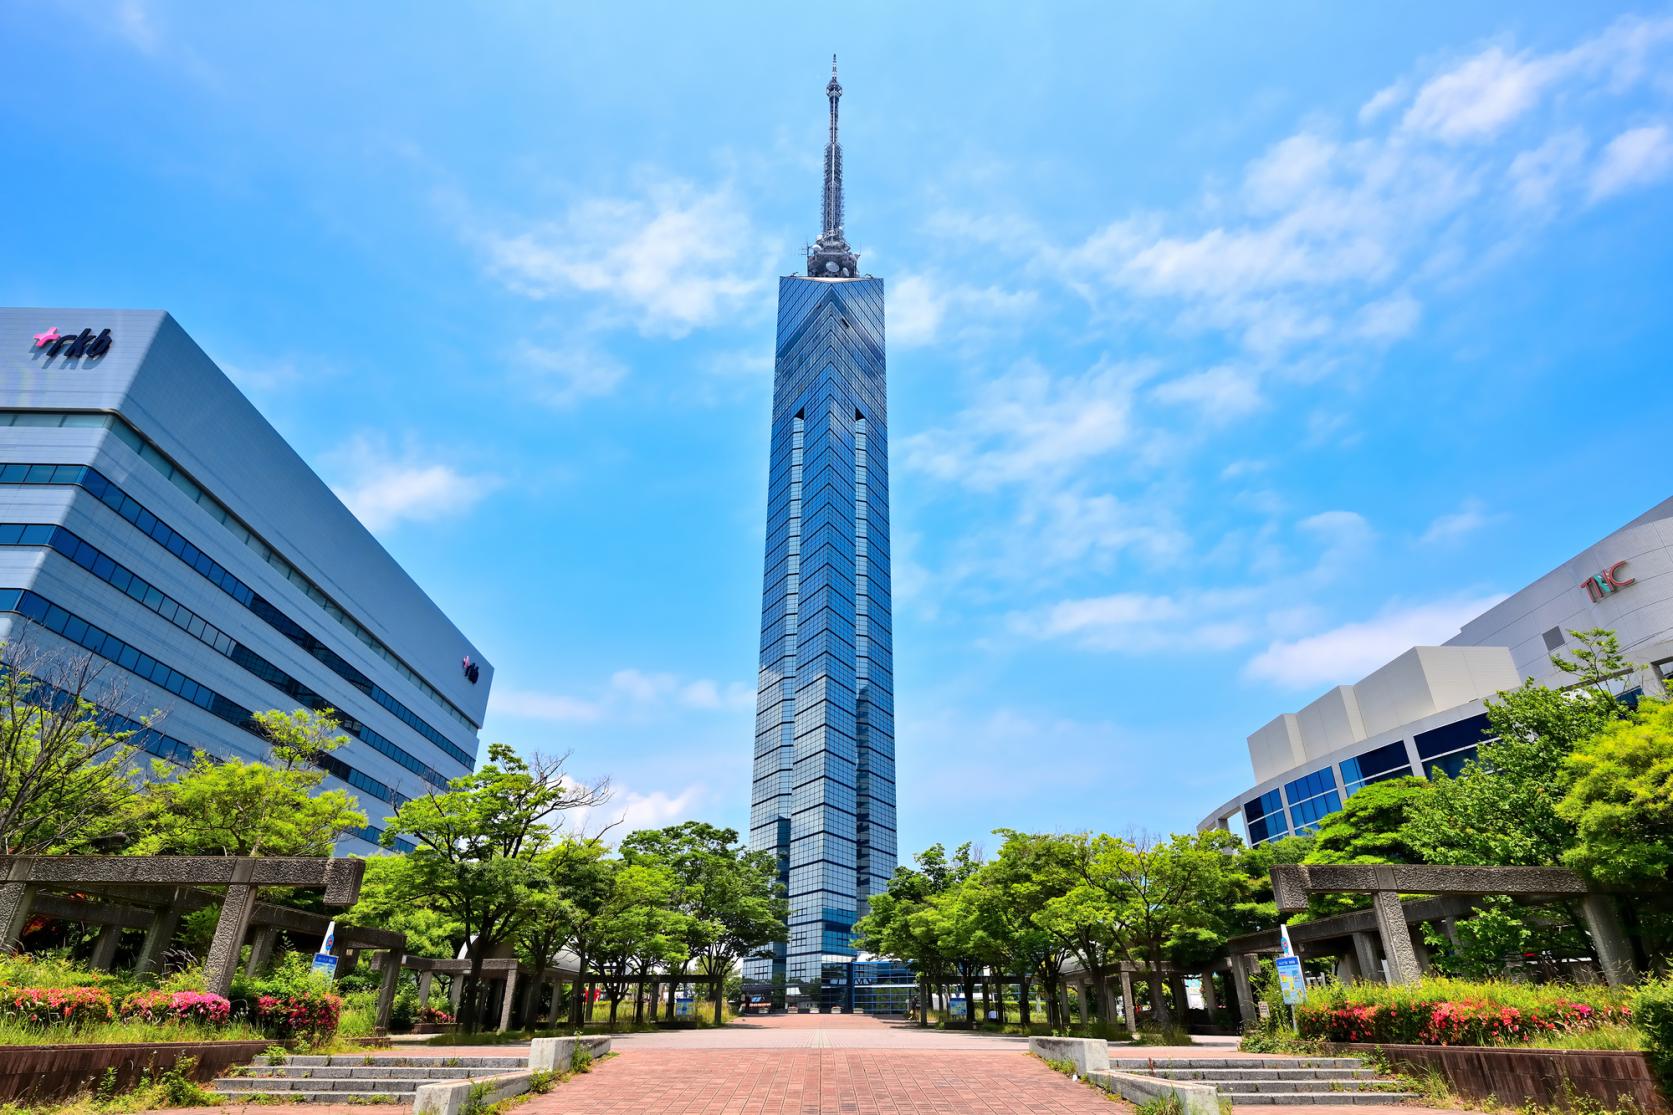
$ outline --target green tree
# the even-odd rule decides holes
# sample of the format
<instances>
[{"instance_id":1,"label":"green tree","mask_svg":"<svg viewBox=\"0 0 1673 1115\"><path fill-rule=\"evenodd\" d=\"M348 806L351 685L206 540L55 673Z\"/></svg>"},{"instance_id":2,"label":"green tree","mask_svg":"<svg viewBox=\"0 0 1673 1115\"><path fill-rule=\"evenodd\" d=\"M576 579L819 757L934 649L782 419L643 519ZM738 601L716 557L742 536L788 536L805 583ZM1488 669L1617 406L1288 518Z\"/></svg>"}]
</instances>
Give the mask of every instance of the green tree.
<instances>
[{"instance_id":1,"label":"green tree","mask_svg":"<svg viewBox=\"0 0 1673 1115\"><path fill-rule=\"evenodd\" d=\"M696 927L686 932L685 945L699 970L710 978L715 1023L723 1021L724 981L739 961L759 954L770 945L787 938L788 903L778 886L776 857L768 851L753 851L737 842L735 830L725 829L702 858L698 886L685 894L686 912Z\"/></svg>"},{"instance_id":2,"label":"green tree","mask_svg":"<svg viewBox=\"0 0 1673 1115\"><path fill-rule=\"evenodd\" d=\"M1301 864L1312 849L1313 839L1311 833L1300 836L1292 836L1240 848L1232 858L1229 895L1222 916L1225 933L1230 937L1275 929L1281 921L1277 911L1270 873L1275 864Z\"/></svg>"},{"instance_id":3,"label":"green tree","mask_svg":"<svg viewBox=\"0 0 1673 1115\"><path fill-rule=\"evenodd\" d=\"M186 770L171 778L172 768L160 761L153 764L154 779L139 802L134 820L137 838L128 851L137 855L326 856L343 834L366 825L367 818L345 790L319 791L326 774L317 765L320 756L347 742L331 713L298 709L291 712L268 710L254 715L268 741L271 762L246 762L236 758L217 761L200 751Z\"/></svg>"},{"instance_id":4,"label":"green tree","mask_svg":"<svg viewBox=\"0 0 1673 1115\"><path fill-rule=\"evenodd\" d=\"M980 867L965 890L995 969L1018 976L1020 1020L1025 1029L1031 1024L1031 988L1037 979L1044 985L1049 1023L1056 1027L1066 1024L1058 1015L1058 990L1065 951L1059 939L1033 919L1030 913L1068 890L1069 880L1062 864L1051 861L1049 838L1002 829L994 831L1004 839L996 858Z\"/></svg>"},{"instance_id":5,"label":"green tree","mask_svg":"<svg viewBox=\"0 0 1673 1115\"><path fill-rule=\"evenodd\" d=\"M1164 989L1163 966L1170 962L1188 966L1206 959L1224 942L1224 929L1218 913L1234 889L1232 859L1227 853L1238 845L1238 838L1228 832L1214 830L1187 835L1176 834L1166 841L1141 836L1125 840L1104 835L1092 838L1082 889L1088 892L1094 905L1102 903L1102 916L1112 928L1122 952L1132 961L1143 966L1150 991L1155 1024L1167 1031L1175 1022Z\"/></svg>"},{"instance_id":6,"label":"green tree","mask_svg":"<svg viewBox=\"0 0 1673 1115\"><path fill-rule=\"evenodd\" d=\"M455 958L466 937L459 923L431 906L414 903L411 899L412 885L402 876L411 869L407 856L395 854L368 856L363 880L357 902L340 916L345 923L386 929L406 934L406 953L416 956L444 959Z\"/></svg>"},{"instance_id":7,"label":"green tree","mask_svg":"<svg viewBox=\"0 0 1673 1115\"><path fill-rule=\"evenodd\" d=\"M1108 978L1115 970L1124 952L1119 915L1105 889L1091 882L1099 843L1113 838L1082 833L1044 837L1046 844L1042 847L1043 863L1061 874L1059 885L1053 888L1054 893L1030 914L1035 923L1054 935L1061 947L1074 956L1093 980L1095 1000L1101 1013L1109 1001Z\"/></svg>"},{"instance_id":8,"label":"green tree","mask_svg":"<svg viewBox=\"0 0 1673 1115\"><path fill-rule=\"evenodd\" d=\"M1628 889L1666 891L1673 883L1673 703L1644 699L1631 719L1614 721L1578 744L1567 760L1568 788L1557 808L1559 815L1575 828L1576 840L1564 855L1564 862L1603 884Z\"/></svg>"},{"instance_id":9,"label":"green tree","mask_svg":"<svg viewBox=\"0 0 1673 1115\"><path fill-rule=\"evenodd\" d=\"M130 767L137 753L135 730L117 728L115 720L85 696L91 687L104 684L97 658L84 654L67 656L44 653L21 641L0 647L0 850L13 855L86 852L107 838L122 839L123 821L138 793ZM125 704L119 694L105 694L106 709Z\"/></svg>"},{"instance_id":10,"label":"green tree","mask_svg":"<svg viewBox=\"0 0 1673 1115\"><path fill-rule=\"evenodd\" d=\"M1422 863L1422 856L1412 842L1408 827L1413 811L1434 786L1427 780L1409 776L1376 782L1359 790L1337 811L1322 818L1301 861L1307 864L1347 864ZM1328 917L1371 905L1368 895L1338 894L1314 896L1309 902L1308 918Z\"/></svg>"},{"instance_id":11,"label":"green tree","mask_svg":"<svg viewBox=\"0 0 1673 1115\"><path fill-rule=\"evenodd\" d=\"M1435 777L1432 792L1422 796L1412 809L1407 831L1412 846L1430 863L1473 865L1555 865L1576 840L1575 825L1557 811L1575 775L1567 760L1578 745L1629 715L1629 708L1611 692L1610 679L1633 668L1620 654L1613 634L1606 630L1570 631L1577 647L1573 660L1554 655L1552 662L1572 677L1574 685L1558 691L1529 681L1519 689L1502 692L1486 704L1492 738L1481 744L1477 759L1467 764L1457 778Z\"/></svg>"},{"instance_id":12,"label":"green tree","mask_svg":"<svg viewBox=\"0 0 1673 1115\"><path fill-rule=\"evenodd\" d=\"M566 810L600 804L608 794L605 786L589 787L568 778L563 771L567 756L522 758L506 744L494 743L489 746L488 762L473 773L451 780L448 790L402 803L383 833L386 847L404 835L417 846L408 856L409 870L400 875L408 899L436 910L458 924L465 937L470 969L464 985L463 1014L473 1027L482 1024L480 992L482 961L514 938L531 907L531 896L550 884L539 856L555 840L551 822Z\"/></svg>"},{"instance_id":13,"label":"green tree","mask_svg":"<svg viewBox=\"0 0 1673 1115\"><path fill-rule=\"evenodd\" d=\"M884 893L869 898L867 915L854 924L854 938L859 948L910 963L918 969L923 988L919 1001L920 1021L927 1025L930 1001L936 989L943 986L953 975L956 959L945 950L948 942L942 916L932 907L936 897L959 886L976 868L968 843L960 847L950 859L939 842L914 857L915 867L898 866Z\"/></svg>"}]
</instances>

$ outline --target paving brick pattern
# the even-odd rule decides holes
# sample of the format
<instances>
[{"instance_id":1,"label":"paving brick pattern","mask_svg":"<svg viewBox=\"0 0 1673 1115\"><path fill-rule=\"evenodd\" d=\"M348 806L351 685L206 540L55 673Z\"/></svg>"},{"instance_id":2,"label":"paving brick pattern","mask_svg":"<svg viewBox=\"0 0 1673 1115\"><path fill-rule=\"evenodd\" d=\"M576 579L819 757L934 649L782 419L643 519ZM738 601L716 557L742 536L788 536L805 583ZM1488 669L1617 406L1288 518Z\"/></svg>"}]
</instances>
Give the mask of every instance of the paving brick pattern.
<instances>
[{"instance_id":1,"label":"paving brick pattern","mask_svg":"<svg viewBox=\"0 0 1673 1115\"><path fill-rule=\"evenodd\" d=\"M521 1115L793 1115L830 1112L846 1115L1083 1115L1109 1115L1116 1110L1100 1092L1074 1082L1022 1053L912 1052L877 1050L734 1049L702 1051L648 1050L612 1058L521 1108Z\"/></svg>"}]
</instances>

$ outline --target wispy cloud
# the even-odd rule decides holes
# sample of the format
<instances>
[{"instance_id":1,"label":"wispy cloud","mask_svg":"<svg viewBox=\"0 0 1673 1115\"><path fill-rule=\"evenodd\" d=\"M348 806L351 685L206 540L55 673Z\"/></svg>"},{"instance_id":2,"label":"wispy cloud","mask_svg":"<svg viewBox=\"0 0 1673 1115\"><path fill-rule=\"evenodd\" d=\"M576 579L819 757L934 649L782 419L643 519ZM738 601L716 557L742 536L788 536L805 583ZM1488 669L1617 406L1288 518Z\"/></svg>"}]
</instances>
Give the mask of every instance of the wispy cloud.
<instances>
[{"instance_id":1,"label":"wispy cloud","mask_svg":"<svg viewBox=\"0 0 1673 1115\"><path fill-rule=\"evenodd\" d=\"M517 688L506 684L497 684L491 696L493 713L533 720L575 724L594 724L614 719L640 720L682 711L736 712L755 707L755 689L745 683L686 677L673 673L626 668L615 671L605 682L576 693Z\"/></svg>"},{"instance_id":2,"label":"wispy cloud","mask_svg":"<svg viewBox=\"0 0 1673 1115\"><path fill-rule=\"evenodd\" d=\"M1483 502L1474 498L1465 500L1457 510L1438 516L1430 522L1420 537L1419 542L1425 545L1445 544L1455 542L1475 533L1500 517L1489 513Z\"/></svg>"},{"instance_id":3,"label":"wispy cloud","mask_svg":"<svg viewBox=\"0 0 1673 1115\"><path fill-rule=\"evenodd\" d=\"M376 532L407 522L431 522L463 515L500 486L500 478L489 472L467 472L449 460L444 452L428 448L409 438L397 446L384 435L361 433L324 458L327 474L337 477L332 489L369 530Z\"/></svg>"},{"instance_id":4,"label":"wispy cloud","mask_svg":"<svg viewBox=\"0 0 1673 1115\"><path fill-rule=\"evenodd\" d=\"M1505 598L1501 595L1455 598L1413 604L1395 602L1370 619L1352 622L1302 638L1274 642L1247 663L1245 676L1290 688L1353 683L1412 646L1440 644L1458 633L1461 625Z\"/></svg>"},{"instance_id":5,"label":"wispy cloud","mask_svg":"<svg viewBox=\"0 0 1673 1115\"><path fill-rule=\"evenodd\" d=\"M738 195L727 185L705 188L684 180L670 179L651 184L636 196L596 197L577 201L557 218L482 232L477 237L491 275L515 292L534 299L576 298L600 312L606 321L626 323L644 334L676 338L733 316L765 295L763 279L773 249L755 228Z\"/></svg>"},{"instance_id":6,"label":"wispy cloud","mask_svg":"<svg viewBox=\"0 0 1673 1115\"><path fill-rule=\"evenodd\" d=\"M524 341L516 348L510 367L510 376L541 403L558 410L570 409L587 400L612 394L627 376L627 367L585 337L556 345L537 345Z\"/></svg>"},{"instance_id":7,"label":"wispy cloud","mask_svg":"<svg viewBox=\"0 0 1673 1115\"><path fill-rule=\"evenodd\" d=\"M1589 192L1592 200L1601 200L1634 188L1650 185L1666 178L1673 169L1673 140L1667 126L1658 124L1636 128L1623 132L1608 143L1590 179Z\"/></svg>"}]
</instances>

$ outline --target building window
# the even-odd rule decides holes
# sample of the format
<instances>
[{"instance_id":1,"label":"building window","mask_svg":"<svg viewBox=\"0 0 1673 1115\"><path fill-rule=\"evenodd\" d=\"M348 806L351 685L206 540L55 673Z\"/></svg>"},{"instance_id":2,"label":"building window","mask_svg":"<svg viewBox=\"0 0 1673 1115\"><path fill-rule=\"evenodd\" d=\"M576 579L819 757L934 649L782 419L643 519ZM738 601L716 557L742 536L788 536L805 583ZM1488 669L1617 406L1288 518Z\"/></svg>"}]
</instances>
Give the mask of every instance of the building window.
<instances>
[{"instance_id":1,"label":"building window","mask_svg":"<svg viewBox=\"0 0 1673 1115\"><path fill-rule=\"evenodd\" d=\"M1553 627L1543 633L1543 640L1547 651L1554 652L1564 645L1565 637L1560 627Z\"/></svg>"},{"instance_id":2,"label":"building window","mask_svg":"<svg viewBox=\"0 0 1673 1115\"><path fill-rule=\"evenodd\" d=\"M1320 818L1341 808L1341 801L1336 789L1334 774L1329 766L1287 783L1283 791L1288 802L1292 831L1297 835L1314 830Z\"/></svg>"},{"instance_id":3,"label":"building window","mask_svg":"<svg viewBox=\"0 0 1673 1115\"><path fill-rule=\"evenodd\" d=\"M1278 839L1288 834L1281 793L1276 789L1263 794L1258 798L1245 803L1243 807L1249 843L1256 844Z\"/></svg>"},{"instance_id":4,"label":"building window","mask_svg":"<svg viewBox=\"0 0 1673 1115\"><path fill-rule=\"evenodd\" d=\"M1421 759L1426 777L1433 777L1437 770L1455 778L1460 773L1467 762L1476 757L1478 747L1491 728L1486 714L1479 714L1414 735L1414 743Z\"/></svg>"},{"instance_id":5,"label":"building window","mask_svg":"<svg viewBox=\"0 0 1673 1115\"><path fill-rule=\"evenodd\" d=\"M1395 741L1344 761L1339 767L1346 795L1350 797L1365 786L1379 781L1411 775L1411 769L1403 741Z\"/></svg>"}]
</instances>

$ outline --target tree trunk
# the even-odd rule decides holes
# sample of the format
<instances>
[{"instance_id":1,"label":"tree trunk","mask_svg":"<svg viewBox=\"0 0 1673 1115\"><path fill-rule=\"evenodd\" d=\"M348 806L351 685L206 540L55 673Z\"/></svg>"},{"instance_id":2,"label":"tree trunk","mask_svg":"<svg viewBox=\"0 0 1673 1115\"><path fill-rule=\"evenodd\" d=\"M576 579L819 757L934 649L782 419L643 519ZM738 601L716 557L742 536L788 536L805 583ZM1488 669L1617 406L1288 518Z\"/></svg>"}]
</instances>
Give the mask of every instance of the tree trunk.
<instances>
[{"instance_id":1,"label":"tree trunk","mask_svg":"<svg viewBox=\"0 0 1673 1115\"><path fill-rule=\"evenodd\" d=\"M1105 1022L1109 1021L1104 1016L1108 1010L1107 976L1104 967L1100 966L1093 971L1094 983L1094 1004L1089 1016L1095 1013L1099 1021Z\"/></svg>"},{"instance_id":2,"label":"tree trunk","mask_svg":"<svg viewBox=\"0 0 1673 1115\"><path fill-rule=\"evenodd\" d=\"M718 976L713 978L711 986L714 1011L714 1022L717 1027L723 1024L724 976Z\"/></svg>"},{"instance_id":3,"label":"tree trunk","mask_svg":"<svg viewBox=\"0 0 1673 1115\"><path fill-rule=\"evenodd\" d=\"M919 1023L923 1026L928 1027L928 1014L933 985L927 972L920 974Z\"/></svg>"},{"instance_id":4,"label":"tree trunk","mask_svg":"<svg viewBox=\"0 0 1673 1115\"><path fill-rule=\"evenodd\" d=\"M966 1025L974 1026L975 1004L975 980L973 975L968 969L961 973L961 979L966 1005Z\"/></svg>"},{"instance_id":5,"label":"tree trunk","mask_svg":"<svg viewBox=\"0 0 1673 1115\"><path fill-rule=\"evenodd\" d=\"M1155 1026L1164 1031L1171 1028L1173 1019L1164 988L1165 981L1161 975L1159 962L1151 961L1147 966L1147 980L1153 1012L1153 1021Z\"/></svg>"},{"instance_id":6,"label":"tree trunk","mask_svg":"<svg viewBox=\"0 0 1673 1115\"><path fill-rule=\"evenodd\" d=\"M607 986L607 992L610 998L609 1021L612 1030L614 1030L617 1021L618 1011L620 1001L619 988Z\"/></svg>"},{"instance_id":7,"label":"tree trunk","mask_svg":"<svg viewBox=\"0 0 1673 1115\"><path fill-rule=\"evenodd\" d=\"M481 976L483 960L482 950L473 942L473 946L470 950L470 966L464 990L464 1003L461 1013L466 1020L468 1029L477 1032L481 1030L483 1004L480 1001Z\"/></svg>"},{"instance_id":8,"label":"tree trunk","mask_svg":"<svg viewBox=\"0 0 1673 1115\"><path fill-rule=\"evenodd\" d=\"M583 1026L583 1001L585 993L585 982L583 978L585 974L588 958L584 947L577 947L576 951L577 961L577 976L572 986L572 1024L577 1027Z\"/></svg>"},{"instance_id":9,"label":"tree trunk","mask_svg":"<svg viewBox=\"0 0 1673 1115\"><path fill-rule=\"evenodd\" d=\"M1018 984L1020 1023L1026 1034L1031 1024L1031 1007L1030 1000L1031 980L1019 976Z\"/></svg>"}]
</instances>

